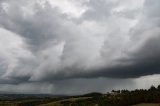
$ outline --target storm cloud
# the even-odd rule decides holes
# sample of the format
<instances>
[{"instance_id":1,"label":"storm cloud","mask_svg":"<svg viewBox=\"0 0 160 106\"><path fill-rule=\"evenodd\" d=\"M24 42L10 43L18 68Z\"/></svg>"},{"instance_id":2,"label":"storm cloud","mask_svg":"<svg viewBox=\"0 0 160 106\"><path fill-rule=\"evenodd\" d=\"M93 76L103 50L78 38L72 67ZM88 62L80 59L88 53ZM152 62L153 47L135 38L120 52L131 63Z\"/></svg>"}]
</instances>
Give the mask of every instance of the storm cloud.
<instances>
[{"instance_id":1,"label":"storm cloud","mask_svg":"<svg viewBox=\"0 0 160 106\"><path fill-rule=\"evenodd\" d=\"M130 0L125 0L121 1L115 0L83 0L79 1L73 0L72 1L66 0L62 2L55 0L1 0L0 3L0 82L5 88L0 87L1 91L5 90L16 92L17 87L18 88L23 91L29 92L35 92L35 89L41 88L38 93L53 93L55 91L62 93L72 93L63 89L69 85L68 89L73 89L74 93L80 93L94 91L99 91L104 92L113 88L121 88L123 84L130 88L129 89L137 87L136 82L138 79L160 73L160 15L158 11L160 8L160 0L138 0L134 1ZM93 86L98 83L100 83L99 88ZM24 88L28 86L33 89L27 90ZM111 86L109 87L99 82L107 82L105 84ZM14 89L5 89L12 85ZM86 85L90 84L84 88L79 88L83 85ZM122 85L120 85L116 82L121 80ZM48 85L48 90L43 87ZM109 81L114 83L109 85ZM44 88L46 92L42 92Z\"/></svg>"}]
</instances>

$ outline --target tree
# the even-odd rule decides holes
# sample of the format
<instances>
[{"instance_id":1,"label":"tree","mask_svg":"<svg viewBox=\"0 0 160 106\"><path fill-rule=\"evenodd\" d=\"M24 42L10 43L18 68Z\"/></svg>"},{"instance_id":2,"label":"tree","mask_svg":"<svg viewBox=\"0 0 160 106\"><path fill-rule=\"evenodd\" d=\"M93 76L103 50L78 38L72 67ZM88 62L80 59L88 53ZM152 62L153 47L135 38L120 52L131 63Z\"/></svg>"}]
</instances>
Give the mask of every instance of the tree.
<instances>
[{"instance_id":1,"label":"tree","mask_svg":"<svg viewBox=\"0 0 160 106\"><path fill-rule=\"evenodd\" d=\"M156 90L155 86L152 85L149 90L150 91L155 91Z\"/></svg>"},{"instance_id":2,"label":"tree","mask_svg":"<svg viewBox=\"0 0 160 106\"><path fill-rule=\"evenodd\" d=\"M157 89L160 90L160 85L158 85Z\"/></svg>"}]
</instances>

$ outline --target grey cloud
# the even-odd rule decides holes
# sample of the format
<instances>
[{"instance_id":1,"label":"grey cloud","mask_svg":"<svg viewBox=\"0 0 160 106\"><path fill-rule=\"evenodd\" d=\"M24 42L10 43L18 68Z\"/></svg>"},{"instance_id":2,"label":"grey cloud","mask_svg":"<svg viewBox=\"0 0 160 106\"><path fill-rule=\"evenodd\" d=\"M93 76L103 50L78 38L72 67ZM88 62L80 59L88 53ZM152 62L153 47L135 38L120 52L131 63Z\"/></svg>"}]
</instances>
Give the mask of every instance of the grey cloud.
<instances>
[{"instance_id":1,"label":"grey cloud","mask_svg":"<svg viewBox=\"0 0 160 106\"><path fill-rule=\"evenodd\" d=\"M35 6L29 6L29 4L27 3L29 2L20 2L14 3L10 2L12 3L9 7L8 12L6 13L1 14L1 25L5 28L12 31L13 32L18 34L25 38L25 39L34 51L35 48L37 50L43 48L43 46L48 46L48 43L47 45L49 39L52 39L56 41L58 39L53 39L58 35L57 28L60 32L60 29L61 31L59 21L63 21L61 19L57 19L62 17L56 12L58 11L56 11L50 7L50 5L46 3L46 5L43 9L39 4L34 3L33 5ZM23 11L23 5L25 9L32 8L28 11L34 12L30 14L25 11ZM54 29L54 33L52 32ZM24 5L27 4L28 4L28 5Z\"/></svg>"},{"instance_id":2,"label":"grey cloud","mask_svg":"<svg viewBox=\"0 0 160 106\"><path fill-rule=\"evenodd\" d=\"M159 54L160 54L159 42L160 38L159 25L159 21L160 17L157 10L159 10L159 1L157 0L153 1L147 0L139 7L135 7L131 9L127 10L127 3L125 2L100 0L101 1L92 0L84 3L88 8L80 18L70 18L68 13L63 13L57 8L53 7L47 1L43 6L37 2L20 0L22 2L7 0L9 1L1 1L9 4L8 10L3 10L2 4L0 7L0 24L1 28L14 34L12 36L18 36L21 40L22 44L17 45L25 45L25 47L15 45L15 47L11 46L4 52L5 56L0 53L0 57L5 57L4 60L0 58L1 59L0 68L0 74L2 77L0 83L20 84L27 83L41 83L39 82L57 84L57 89L65 83L71 83L72 86L79 86L72 81L72 80L88 78L89 83L90 83L89 79L105 77L126 79L127 78L134 78L154 74L159 74L160 58ZM19 48L26 52L21 52L15 56L11 53L16 51L11 48ZM7 57L17 61L9 62L5 64L3 63ZM117 10L121 7L125 8L121 10ZM22 55L28 53L26 57ZM91 89L98 91L98 87L95 89ZM84 82L82 79L79 83ZM81 89L83 93L89 90L84 91ZM76 23L78 19L80 22ZM8 34L4 34L6 37ZM4 41L8 41L5 38ZM0 49L5 50L2 47ZM64 83L60 83L61 80ZM64 85L63 88L68 85ZM89 87L85 89L90 89ZM64 89L62 89L63 93Z\"/></svg>"},{"instance_id":3,"label":"grey cloud","mask_svg":"<svg viewBox=\"0 0 160 106\"><path fill-rule=\"evenodd\" d=\"M91 20L93 19L98 20L102 20L100 21L104 20L104 21L110 17L111 13L112 15L111 11L115 4L111 1L99 0L100 1L94 0L90 0L90 1L86 3L86 4L88 8L88 10L83 14L83 18L87 19L91 19Z\"/></svg>"},{"instance_id":4,"label":"grey cloud","mask_svg":"<svg viewBox=\"0 0 160 106\"><path fill-rule=\"evenodd\" d=\"M129 89L133 89L127 85L129 84L127 83L134 84L134 82L129 79L125 80L127 79L122 80L120 79L107 79L105 78L87 79L75 78L77 79L67 80L60 80L53 83L48 83L44 82L38 83L40 82L32 82L16 84L0 84L0 92L23 93L43 93L60 94L72 95L77 94L82 94L90 92L103 92L105 93L112 90L115 87L120 87L116 89L122 89L124 87ZM124 84L122 88L121 83L123 83ZM96 84L97 86L94 85Z\"/></svg>"}]
</instances>

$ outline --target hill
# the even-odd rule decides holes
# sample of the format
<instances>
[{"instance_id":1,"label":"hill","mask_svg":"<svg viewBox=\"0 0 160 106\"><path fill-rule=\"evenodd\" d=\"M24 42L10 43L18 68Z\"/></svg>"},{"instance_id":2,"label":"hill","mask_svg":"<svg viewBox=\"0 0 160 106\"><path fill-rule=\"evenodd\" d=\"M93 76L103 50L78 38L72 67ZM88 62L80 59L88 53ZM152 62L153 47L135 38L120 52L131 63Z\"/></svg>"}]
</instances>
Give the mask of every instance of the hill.
<instances>
[{"instance_id":1,"label":"hill","mask_svg":"<svg viewBox=\"0 0 160 106\"><path fill-rule=\"evenodd\" d=\"M62 96L44 95L12 95L12 96L7 94L6 96L5 94L0 96L0 106L160 106L159 102L160 104L160 84L157 88L153 86L149 87L151 88L147 90L145 89L138 89L130 91L128 90L116 90L118 91L112 90L112 92L111 92L103 94L99 93L96 92L82 95L72 96Z\"/></svg>"}]
</instances>

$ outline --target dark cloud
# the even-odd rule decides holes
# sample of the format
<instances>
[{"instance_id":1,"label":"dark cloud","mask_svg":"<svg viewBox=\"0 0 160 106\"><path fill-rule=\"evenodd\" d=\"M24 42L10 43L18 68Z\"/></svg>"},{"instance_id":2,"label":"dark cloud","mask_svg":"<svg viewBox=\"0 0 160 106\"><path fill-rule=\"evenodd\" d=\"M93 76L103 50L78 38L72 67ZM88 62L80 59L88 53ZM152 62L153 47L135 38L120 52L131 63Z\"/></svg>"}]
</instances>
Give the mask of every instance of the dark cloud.
<instances>
[{"instance_id":1,"label":"dark cloud","mask_svg":"<svg viewBox=\"0 0 160 106\"><path fill-rule=\"evenodd\" d=\"M45 2L41 4L39 1L9 0L5 1L0 1L0 45L0 77L1 75L0 83L3 84L21 84L20 86L26 83L30 83L29 86L33 86L33 83L37 83L36 87L43 86L38 83L42 82L46 84L51 84L51 88L47 88L52 92L53 88L57 89L63 86L61 91L65 92L65 83L75 86L75 93L79 86L80 85L91 83L90 79L102 78L121 78L121 80L125 80L127 78L137 78L143 76L155 74L159 74L160 67L160 51L159 42L160 38L159 23L160 17L158 13L160 2L157 0L153 1L149 0L139 0L136 2L132 2L127 0L121 1L113 0L115 1L108 0L110 1L100 0L101 1L92 0L84 2L80 5L87 7L82 15L78 17L74 17L74 11L71 16L70 13L64 12L56 5ZM92 89L88 86L85 91L81 87L81 92L95 91L105 91L98 88ZM105 79L95 82L96 84ZM94 83L89 86L93 87ZM82 83L85 79L86 83ZM24 87L20 87L20 89L24 89ZM34 92L34 89L30 90ZM101 88L103 88L101 83ZM77 3L75 2L71 4ZM75 82L71 80L75 80Z\"/></svg>"}]
</instances>

